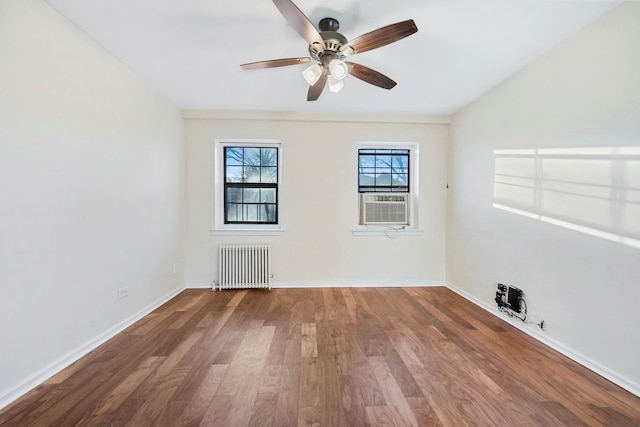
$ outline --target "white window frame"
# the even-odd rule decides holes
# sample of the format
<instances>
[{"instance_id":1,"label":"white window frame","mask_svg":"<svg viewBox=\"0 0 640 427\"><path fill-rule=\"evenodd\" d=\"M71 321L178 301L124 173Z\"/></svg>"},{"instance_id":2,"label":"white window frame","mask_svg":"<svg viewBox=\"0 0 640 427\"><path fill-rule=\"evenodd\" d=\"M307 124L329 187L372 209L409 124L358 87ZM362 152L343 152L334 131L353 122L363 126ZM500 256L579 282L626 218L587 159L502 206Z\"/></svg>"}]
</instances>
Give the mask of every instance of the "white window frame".
<instances>
[{"instance_id":1,"label":"white window frame","mask_svg":"<svg viewBox=\"0 0 640 427\"><path fill-rule=\"evenodd\" d=\"M214 143L214 166L215 170L214 179L214 228L210 231L215 235L282 235L284 231L282 226L283 222L282 208L282 144L280 140L260 139L216 139ZM278 193L277 201L278 219L278 224L224 224L224 151L225 147L244 147L267 148L278 148Z\"/></svg>"},{"instance_id":2,"label":"white window frame","mask_svg":"<svg viewBox=\"0 0 640 427\"><path fill-rule=\"evenodd\" d=\"M377 142L365 141L355 143L355 186L356 190L355 195L355 226L352 231L353 236L382 235L392 238L403 235L422 235L425 231L420 229L418 221L419 217L419 144L414 142ZM358 162L360 149L409 149L409 225L364 225L360 224L361 213L360 194L358 191L358 171L359 167Z\"/></svg>"}]
</instances>

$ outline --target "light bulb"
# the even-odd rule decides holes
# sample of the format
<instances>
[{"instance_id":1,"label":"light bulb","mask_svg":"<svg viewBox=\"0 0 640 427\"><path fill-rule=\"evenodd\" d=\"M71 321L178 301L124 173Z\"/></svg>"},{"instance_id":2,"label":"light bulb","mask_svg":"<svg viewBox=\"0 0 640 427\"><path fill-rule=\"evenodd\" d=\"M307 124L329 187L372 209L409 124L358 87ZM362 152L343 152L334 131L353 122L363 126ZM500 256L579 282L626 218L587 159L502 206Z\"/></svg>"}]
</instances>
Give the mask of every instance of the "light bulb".
<instances>
[{"instance_id":1,"label":"light bulb","mask_svg":"<svg viewBox=\"0 0 640 427\"><path fill-rule=\"evenodd\" d=\"M348 73L348 66L345 62L338 59L332 59L329 64L329 69L331 74L335 79L340 80L344 78Z\"/></svg>"},{"instance_id":2,"label":"light bulb","mask_svg":"<svg viewBox=\"0 0 640 427\"><path fill-rule=\"evenodd\" d=\"M307 83L312 86L317 82L320 77L322 73L322 68L317 62L303 71L303 76Z\"/></svg>"},{"instance_id":3,"label":"light bulb","mask_svg":"<svg viewBox=\"0 0 640 427\"><path fill-rule=\"evenodd\" d=\"M330 91L333 92L339 92L344 86L344 82L340 79L336 79L333 75L329 75L327 80L327 84Z\"/></svg>"}]
</instances>

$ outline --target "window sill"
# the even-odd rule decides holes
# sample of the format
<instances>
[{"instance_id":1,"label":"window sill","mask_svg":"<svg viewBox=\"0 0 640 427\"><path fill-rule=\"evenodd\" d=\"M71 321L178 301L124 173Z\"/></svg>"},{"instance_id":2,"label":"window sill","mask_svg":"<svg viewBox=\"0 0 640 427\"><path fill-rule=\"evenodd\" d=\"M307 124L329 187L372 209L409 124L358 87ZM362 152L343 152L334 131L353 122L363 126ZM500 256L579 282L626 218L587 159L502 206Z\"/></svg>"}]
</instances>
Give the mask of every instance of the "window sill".
<instances>
[{"instance_id":1,"label":"window sill","mask_svg":"<svg viewBox=\"0 0 640 427\"><path fill-rule=\"evenodd\" d=\"M280 236L284 235L284 228L272 228L238 228L210 229L210 234L218 236Z\"/></svg>"},{"instance_id":2,"label":"window sill","mask_svg":"<svg viewBox=\"0 0 640 427\"><path fill-rule=\"evenodd\" d=\"M352 236L384 236L392 238L403 236L420 236L424 234L424 230L422 229L406 227L399 228L380 226L358 226L352 230Z\"/></svg>"}]
</instances>

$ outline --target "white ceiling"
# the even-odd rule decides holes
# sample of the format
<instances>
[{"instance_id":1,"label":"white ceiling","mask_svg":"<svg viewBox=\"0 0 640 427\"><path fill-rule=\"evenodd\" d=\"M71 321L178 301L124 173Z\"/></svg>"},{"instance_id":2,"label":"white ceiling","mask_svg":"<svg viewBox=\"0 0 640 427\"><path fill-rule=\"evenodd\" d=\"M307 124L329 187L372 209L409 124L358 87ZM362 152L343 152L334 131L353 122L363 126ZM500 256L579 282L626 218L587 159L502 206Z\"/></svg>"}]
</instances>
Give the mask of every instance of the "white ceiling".
<instances>
[{"instance_id":1,"label":"white ceiling","mask_svg":"<svg viewBox=\"0 0 640 427\"><path fill-rule=\"evenodd\" d=\"M47 2L181 108L198 109L307 112L404 113L437 115L453 113L503 81L558 43L615 7L623 1L532 0L293 0L315 25L323 17L330 16L340 20L340 32L350 39L383 26L407 19L415 19L419 32L390 45L354 56L353 60L381 72L399 83L390 92L365 83L351 76L347 77L344 89L336 94L326 90L317 102L306 102L307 85L300 74L306 65L246 71L240 69L239 64L261 60L307 56L307 44L288 24L270 0L47 0Z\"/></svg>"}]
</instances>

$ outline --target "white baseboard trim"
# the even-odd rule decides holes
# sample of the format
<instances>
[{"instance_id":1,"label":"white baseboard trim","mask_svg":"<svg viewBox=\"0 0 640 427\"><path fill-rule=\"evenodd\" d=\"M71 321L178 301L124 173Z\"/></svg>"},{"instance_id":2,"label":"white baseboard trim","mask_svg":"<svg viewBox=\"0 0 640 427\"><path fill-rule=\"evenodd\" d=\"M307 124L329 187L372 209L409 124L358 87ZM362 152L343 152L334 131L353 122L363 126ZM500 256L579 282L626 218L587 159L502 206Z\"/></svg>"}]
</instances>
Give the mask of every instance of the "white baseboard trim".
<instances>
[{"instance_id":1,"label":"white baseboard trim","mask_svg":"<svg viewBox=\"0 0 640 427\"><path fill-rule=\"evenodd\" d=\"M425 282L399 282L391 283L386 281L384 282L276 282L272 283L272 288L294 289L301 288L337 288L341 287L352 288L379 287L423 287L446 286L444 282L431 281ZM191 289L211 289L212 287L211 282L191 282L186 285L186 288Z\"/></svg>"},{"instance_id":2,"label":"white baseboard trim","mask_svg":"<svg viewBox=\"0 0 640 427\"><path fill-rule=\"evenodd\" d=\"M186 288L189 289L212 289L212 282L193 282L186 284Z\"/></svg>"},{"instance_id":3,"label":"white baseboard trim","mask_svg":"<svg viewBox=\"0 0 640 427\"><path fill-rule=\"evenodd\" d=\"M163 297L148 305L133 315L115 325L100 335L91 340L75 350L60 358L31 376L20 384L4 392L0 396L0 410L34 388L87 354L154 310L183 291L185 287L181 286Z\"/></svg>"},{"instance_id":4,"label":"white baseboard trim","mask_svg":"<svg viewBox=\"0 0 640 427\"><path fill-rule=\"evenodd\" d=\"M640 385L614 372L602 365L539 332L537 326L525 324L509 317L502 313L497 308L487 304L468 293L452 285L446 284L448 288L478 306L515 327L533 338L555 350L599 375L603 377L633 394L640 397Z\"/></svg>"},{"instance_id":5,"label":"white baseboard trim","mask_svg":"<svg viewBox=\"0 0 640 427\"><path fill-rule=\"evenodd\" d=\"M389 288L412 287L423 287L446 286L443 282L390 282L387 281L383 282L276 282L272 284L272 288L283 288L287 289L302 288L338 288L342 287L347 288Z\"/></svg>"}]
</instances>

